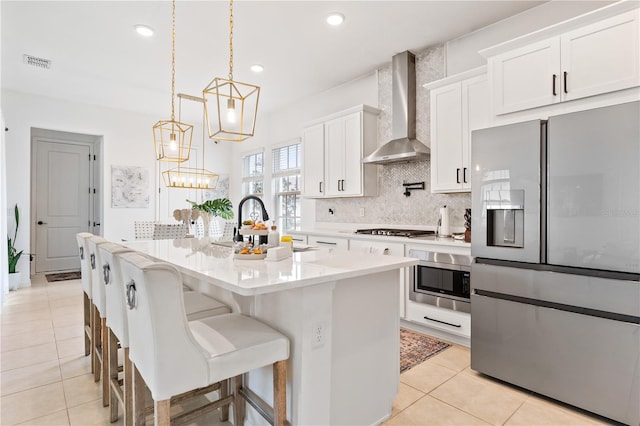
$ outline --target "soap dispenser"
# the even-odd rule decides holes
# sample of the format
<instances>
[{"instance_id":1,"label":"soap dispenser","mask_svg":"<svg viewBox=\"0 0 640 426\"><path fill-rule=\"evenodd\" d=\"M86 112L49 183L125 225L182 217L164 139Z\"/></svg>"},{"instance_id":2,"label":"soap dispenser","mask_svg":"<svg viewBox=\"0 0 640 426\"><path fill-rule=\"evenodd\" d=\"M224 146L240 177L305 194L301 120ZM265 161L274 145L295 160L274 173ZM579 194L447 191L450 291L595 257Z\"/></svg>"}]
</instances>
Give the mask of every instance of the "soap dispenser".
<instances>
[{"instance_id":1,"label":"soap dispenser","mask_svg":"<svg viewBox=\"0 0 640 426\"><path fill-rule=\"evenodd\" d=\"M280 241L280 237L279 233L275 224L275 222L272 222L272 224L271 228L268 233L268 242L267 240L268 245L274 247L279 245Z\"/></svg>"}]
</instances>

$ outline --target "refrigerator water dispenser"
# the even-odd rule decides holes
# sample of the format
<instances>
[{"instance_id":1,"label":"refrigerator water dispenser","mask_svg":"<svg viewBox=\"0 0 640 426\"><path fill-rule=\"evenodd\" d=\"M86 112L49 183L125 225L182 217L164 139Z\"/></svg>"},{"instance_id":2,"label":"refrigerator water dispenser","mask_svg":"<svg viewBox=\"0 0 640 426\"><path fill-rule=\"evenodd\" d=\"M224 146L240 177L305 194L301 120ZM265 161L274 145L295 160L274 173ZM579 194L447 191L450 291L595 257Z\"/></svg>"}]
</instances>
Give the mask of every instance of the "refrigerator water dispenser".
<instances>
[{"instance_id":1,"label":"refrigerator water dispenser","mask_svg":"<svg viewBox=\"0 0 640 426\"><path fill-rule=\"evenodd\" d=\"M524 247L524 190L501 190L499 191L487 191L485 200L486 216L486 227L487 233L486 240L487 246L520 248Z\"/></svg>"}]
</instances>

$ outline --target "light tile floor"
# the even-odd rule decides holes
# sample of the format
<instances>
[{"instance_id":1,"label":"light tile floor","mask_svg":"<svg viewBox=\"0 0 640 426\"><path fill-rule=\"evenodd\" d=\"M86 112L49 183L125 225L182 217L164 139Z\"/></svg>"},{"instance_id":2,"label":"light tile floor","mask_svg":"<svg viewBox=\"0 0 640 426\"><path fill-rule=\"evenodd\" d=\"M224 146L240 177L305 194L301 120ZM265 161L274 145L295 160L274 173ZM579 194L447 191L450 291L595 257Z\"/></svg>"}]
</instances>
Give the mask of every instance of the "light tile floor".
<instances>
[{"instance_id":1,"label":"light tile floor","mask_svg":"<svg viewBox=\"0 0 640 426\"><path fill-rule=\"evenodd\" d=\"M94 382L91 374L89 357L84 356L82 317L82 293L80 280L47 283L43 275L33 277L32 286L9 294L3 306L0 327L0 424L4 426L17 425L109 425L109 410L102 407L100 385ZM583 425L606 424L606 420L492 379L470 370L470 350L465 347L454 345L448 349L402 374L399 394L394 403L392 416L384 425ZM216 413L197 421L202 425L219 424ZM121 419L116 424L123 424Z\"/></svg>"}]
</instances>

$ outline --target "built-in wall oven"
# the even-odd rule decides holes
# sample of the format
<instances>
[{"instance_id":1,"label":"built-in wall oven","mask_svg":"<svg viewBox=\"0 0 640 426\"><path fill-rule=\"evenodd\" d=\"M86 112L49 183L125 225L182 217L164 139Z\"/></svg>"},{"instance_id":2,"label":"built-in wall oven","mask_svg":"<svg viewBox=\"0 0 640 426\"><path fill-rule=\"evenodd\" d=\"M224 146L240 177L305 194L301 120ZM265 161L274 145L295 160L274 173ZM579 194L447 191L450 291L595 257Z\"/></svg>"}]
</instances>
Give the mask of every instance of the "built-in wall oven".
<instances>
[{"instance_id":1,"label":"built-in wall oven","mask_svg":"<svg viewBox=\"0 0 640 426\"><path fill-rule=\"evenodd\" d=\"M411 249L408 256L419 260L418 264L412 268L410 276L410 300L443 308L469 313L471 309L470 302L470 269L472 258L471 256Z\"/></svg>"}]
</instances>

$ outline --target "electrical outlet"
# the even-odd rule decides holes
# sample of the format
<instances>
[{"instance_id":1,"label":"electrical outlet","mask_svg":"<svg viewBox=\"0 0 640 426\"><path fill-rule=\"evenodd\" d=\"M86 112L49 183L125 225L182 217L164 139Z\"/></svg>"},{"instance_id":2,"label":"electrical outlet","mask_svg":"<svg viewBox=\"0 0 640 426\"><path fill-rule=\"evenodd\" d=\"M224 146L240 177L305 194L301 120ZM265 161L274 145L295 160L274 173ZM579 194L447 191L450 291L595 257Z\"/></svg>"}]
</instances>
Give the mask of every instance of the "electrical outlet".
<instances>
[{"instance_id":1,"label":"electrical outlet","mask_svg":"<svg viewBox=\"0 0 640 426\"><path fill-rule=\"evenodd\" d=\"M317 322L312 325L312 347L316 348L324 345L325 341L325 330L324 326L322 322Z\"/></svg>"},{"instance_id":2,"label":"electrical outlet","mask_svg":"<svg viewBox=\"0 0 640 426\"><path fill-rule=\"evenodd\" d=\"M366 208L362 207L359 209L359 213L360 217L364 217L365 215L365 209Z\"/></svg>"}]
</instances>

